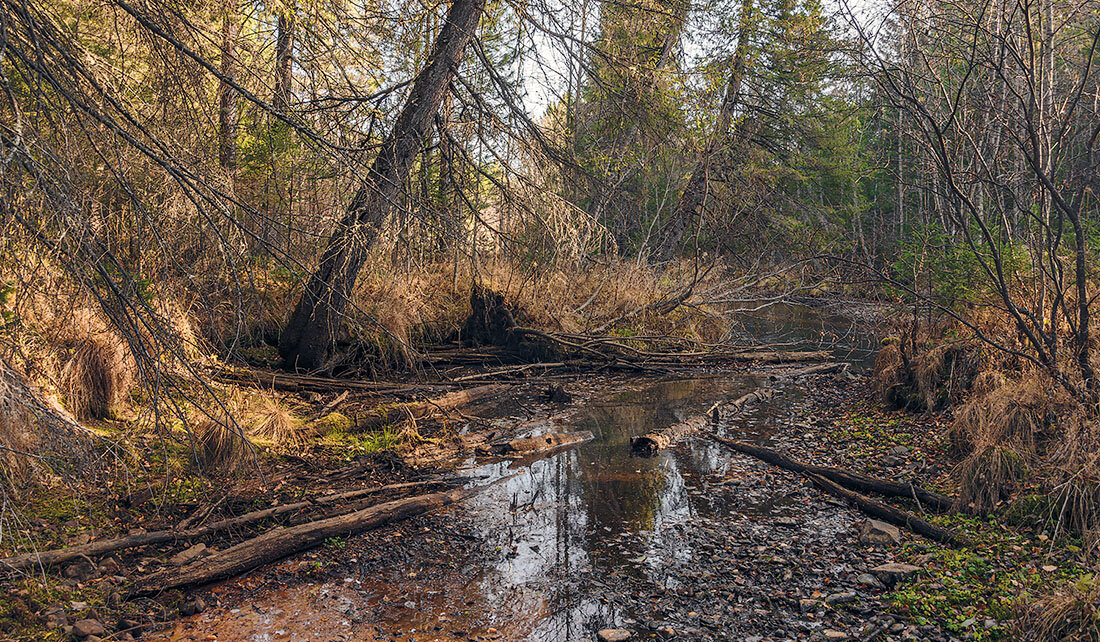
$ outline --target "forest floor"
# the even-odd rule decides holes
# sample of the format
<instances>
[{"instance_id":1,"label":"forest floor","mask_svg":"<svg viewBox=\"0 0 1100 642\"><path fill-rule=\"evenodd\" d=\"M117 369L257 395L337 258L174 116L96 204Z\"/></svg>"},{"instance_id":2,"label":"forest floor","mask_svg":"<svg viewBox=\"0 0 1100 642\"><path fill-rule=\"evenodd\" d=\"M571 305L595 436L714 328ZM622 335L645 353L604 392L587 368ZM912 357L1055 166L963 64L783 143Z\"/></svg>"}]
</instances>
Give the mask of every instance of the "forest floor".
<instances>
[{"instance_id":1,"label":"forest floor","mask_svg":"<svg viewBox=\"0 0 1100 642\"><path fill-rule=\"evenodd\" d=\"M803 477L720 447L704 437L691 438L650 460L630 456L629 437L676 421L766 382L781 366L680 371L676 376L566 375L514 385L489 401L416 425L416 439L383 444L334 433L291 450L267 454L226 477L212 479L182 475L151 493L131 482L125 495L115 486L36 497L19 515L18 527L40 550L209 520L300 499L305 495L421 480L454 479L472 485L497 483L473 499L355 536L327 538L322 546L209 587L126 600L132 582L159 569L171 569L192 541L118 552L62 565L59 576L38 568L6 576L0 616L0 640L101 640L513 640L641 639L724 640L866 639L899 640L1001 639L1011 637L1020 604L1088 572L1079 548L1062 540L1055 546L1044 523L928 514L932 522L958 530L968 544L951 549L901 530L901 543L867 543L861 535L866 516L813 487ZM891 412L873 397L866 373L818 375L788 383L774 399L719 428L726 436L766 444L799 460L909 481L953 495L945 416ZM499 428L498 438L531 428L532 423L557 431L591 430L595 441L548 456L516 461L470 453L425 464L423 454L457 433ZM245 528L201 541L215 551L256 532ZM565 402L544 399L548 384L561 385L573 398ZM914 565L903 577L874 569L890 561ZM315 408L327 407L337 395L303 394ZM920 514L923 508L908 500L893 502Z\"/></svg>"}]
</instances>

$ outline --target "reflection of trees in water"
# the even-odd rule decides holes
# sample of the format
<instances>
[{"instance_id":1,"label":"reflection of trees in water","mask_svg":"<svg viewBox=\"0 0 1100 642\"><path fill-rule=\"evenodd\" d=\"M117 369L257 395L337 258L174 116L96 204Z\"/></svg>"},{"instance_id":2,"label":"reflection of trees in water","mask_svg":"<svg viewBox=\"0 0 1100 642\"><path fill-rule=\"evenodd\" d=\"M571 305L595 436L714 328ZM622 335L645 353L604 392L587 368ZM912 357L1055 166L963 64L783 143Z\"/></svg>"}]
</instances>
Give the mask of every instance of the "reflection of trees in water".
<instances>
[{"instance_id":1,"label":"reflection of trees in water","mask_svg":"<svg viewBox=\"0 0 1100 642\"><path fill-rule=\"evenodd\" d=\"M592 430L595 441L531 465L526 471L473 500L482 507L485 531L509 554L482 575L476 583L489 612L495 607L519 615L534 641L576 640L588 637L593 630L620 621L614 607L599 600L602 589L585 578L606 578L611 571L649 572L628 559L645 554L655 559L663 555L683 553L680 538L666 525L690 518L692 510L681 469L707 475L721 465L720 451L708 444L694 444L681 456L667 451L652 459L630 457L630 437L682 420L685 407L699 406L706 401L699 396L728 386L729 382L684 380L657 383L647 388L616 395L610 404L590 406L584 421L573 428ZM643 541L621 547L614 546L605 529L650 532ZM503 474L504 468L480 471Z\"/></svg>"}]
</instances>

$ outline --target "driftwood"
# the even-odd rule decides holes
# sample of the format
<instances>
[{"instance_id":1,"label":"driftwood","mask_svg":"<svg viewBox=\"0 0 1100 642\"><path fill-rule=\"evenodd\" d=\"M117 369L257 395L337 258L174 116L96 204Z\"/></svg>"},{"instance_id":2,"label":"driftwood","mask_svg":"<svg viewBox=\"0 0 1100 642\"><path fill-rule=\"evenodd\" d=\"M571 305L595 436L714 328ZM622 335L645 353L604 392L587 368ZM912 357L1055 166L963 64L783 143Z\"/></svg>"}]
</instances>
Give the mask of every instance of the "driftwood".
<instances>
[{"instance_id":1,"label":"driftwood","mask_svg":"<svg viewBox=\"0 0 1100 642\"><path fill-rule=\"evenodd\" d=\"M510 388L502 384L490 384L451 392L438 398L420 401L394 404L377 407L357 416L353 417L352 431L360 432L376 430L387 425L410 419L418 420L440 416L447 412L463 406L496 397ZM319 423L308 429L306 433L316 435L328 429L328 424Z\"/></svg>"},{"instance_id":2,"label":"driftwood","mask_svg":"<svg viewBox=\"0 0 1100 642\"><path fill-rule=\"evenodd\" d=\"M775 393L774 388L760 387L727 404L716 403L704 414L695 416L662 429L650 432L631 439L631 446L634 454L644 457L653 457L661 450L665 449L687 436L703 430L708 423L717 422L724 414L727 418L738 414L750 406L771 398Z\"/></svg>"},{"instance_id":3,"label":"driftwood","mask_svg":"<svg viewBox=\"0 0 1100 642\"><path fill-rule=\"evenodd\" d=\"M818 374L826 374L840 371L841 372L847 371L850 367L850 364L843 362L830 362L807 367L789 373L772 375L771 379L775 382L783 382L800 377Z\"/></svg>"},{"instance_id":4,"label":"driftwood","mask_svg":"<svg viewBox=\"0 0 1100 642\"><path fill-rule=\"evenodd\" d=\"M594 434L588 430L568 433L548 433L527 437L516 438L508 441L495 443L490 446L491 451L498 454L527 456L527 455L587 442L594 439Z\"/></svg>"},{"instance_id":5,"label":"driftwood","mask_svg":"<svg viewBox=\"0 0 1100 642\"><path fill-rule=\"evenodd\" d=\"M131 596L147 596L167 590L197 586L238 575L265 564L313 547L332 537L351 535L405 519L461 501L480 492L493 484L489 484L473 488L455 489L386 502L353 512L285 528L277 528L223 550L204 557L178 569L168 569L156 572L139 579L131 591Z\"/></svg>"},{"instance_id":6,"label":"driftwood","mask_svg":"<svg viewBox=\"0 0 1100 642\"><path fill-rule=\"evenodd\" d=\"M263 520L322 505L357 499L385 492L446 486L447 482L433 481L408 482L367 489L361 489L323 496L304 501L270 507L214 522L204 526L183 530L162 530L126 536L114 539L97 541L81 545L0 559L0 568L21 569L37 565L49 566L87 557L93 557L120 550L184 540L203 538L232 529L248 526Z\"/></svg>"},{"instance_id":7,"label":"driftwood","mask_svg":"<svg viewBox=\"0 0 1100 642\"><path fill-rule=\"evenodd\" d=\"M863 512L868 515L907 529L917 534L950 546L959 546L963 543L959 537L949 530L934 525L912 513L895 508L843 487L839 484L820 475L810 473L806 476L817 486L826 492L850 501Z\"/></svg>"},{"instance_id":8,"label":"driftwood","mask_svg":"<svg viewBox=\"0 0 1100 642\"><path fill-rule=\"evenodd\" d=\"M444 382L425 385L378 381L365 381L357 379L346 379L295 374L270 370L221 367L211 369L210 373L213 378L223 382L294 393L301 392L317 392L352 391L362 394L381 394L410 393L455 385L452 383Z\"/></svg>"},{"instance_id":9,"label":"driftwood","mask_svg":"<svg viewBox=\"0 0 1100 642\"><path fill-rule=\"evenodd\" d=\"M953 498L927 490L912 484L877 478L836 468L806 464L790 458L772 449L746 442L727 439L711 433L709 437L726 447L796 473L821 476L852 490L863 492L873 492L880 495L913 499L923 507L928 507L938 511L948 511L953 509L957 502Z\"/></svg>"}]
</instances>

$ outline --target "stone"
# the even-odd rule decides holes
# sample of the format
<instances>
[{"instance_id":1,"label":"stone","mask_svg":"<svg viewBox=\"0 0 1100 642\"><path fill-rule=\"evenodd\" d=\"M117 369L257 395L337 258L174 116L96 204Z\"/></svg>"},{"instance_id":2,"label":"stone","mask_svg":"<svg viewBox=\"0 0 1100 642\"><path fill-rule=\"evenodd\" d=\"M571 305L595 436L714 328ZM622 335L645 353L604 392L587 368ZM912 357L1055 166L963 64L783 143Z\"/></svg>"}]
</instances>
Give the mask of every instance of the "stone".
<instances>
[{"instance_id":1,"label":"stone","mask_svg":"<svg viewBox=\"0 0 1100 642\"><path fill-rule=\"evenodd\" d=\"M604 629L597 632L597 638L602 642L619 642L630 639L632 637L632 633L623 629Z\"/></svg>"},{"instance_id":2,"label":"stone","mask_svg":"<svg viewBox=\"0 0 1100 642\"><path fill-rule=\"evenodd\" d=\"M102 575L115 576L120 574L121 570L121 566L119 562L116 558L108 558L102 561L101 561L98 567L99 571Z\"/></svg>"},{"instance_id":3,"label":"stone","mask_svg":"<svg viewBox=\"0 0 1100 642\"><path fill-rule=\"evenodd\" d=\"M868 519L861 523L859 531L859 541L865 544L882 545L901 544L901 534L898 528L888 523L878 520L872 519Z\"/></svg>"},{"instance_id":4,"label":"stone","mask_svg":"<svg viewBox=\"0 0 1100 642\"><path fill-rule=\"evenodd\" d=\"M85 619L76 622L73 626L73 635L80 638L87 638L90 636L103 636L106 632L104 626L98 620L90 619Z\"/></svg>"},{"instance_id":5,"label":"stone","mask_svg":"<svg viewBox=\"0 0 1100 642\"><path fill-rule=\"evenodd\" d=\"M870 572L886 585L891 586L900 581L906 580L921 570L920 567L909 564L893 562L884 564L871 569Z\"/></svg>"},{"instance_id":6,"label":"stone","mask_svg":"<svg viewBox=\"0 0 1100 642\"><path fill-rule=\"evenodd\" d=\"M86 560L82 560L65 567L62 574L64 577L81 581L88 579L96 572L91 563Z\"/></svg>"},{"instance_id":7,"label":"stone","mask_svg":"<svg viewBox=\"0 0 1100 642\"><path fill-rule=\"evenodd\" d=\"M180 608L181 615L188 616L203 612L206 608L205 601L200 597L195 597L195 598L184 603Z\"/></svg>"},{"instance_id":8,"label":"stone","mask_svg":"<svg viewBox=\"0 0 1100 642\"><path fill-rule=\"evenodd\" d=\"M885 588L885 585L875 576L869 573L864 573L856 576L856 582L860 585L872 588Z\"/></svg>"},{"instance_id":9,"label":"stone","mask_svg":"<svg viewBox=\"0 0 1100 642\"><path fill-rule=\"evenodd\" d=\"M191 562L201 557L207 553L207 548L205 543L200 543L178 553L169 559L169 563L174 566L182 566Z\"/></svg>"},{"instance_id":10,"label":"stone","mask_svg":"<svg viewBox=\"0 0 1100 642\"><path fill-rule=\"evenodd\" d=\"M829 595L825 599L825 603L830 606L836 606L854 602L859 598L855 592L842 592Z\"/></svg>"},{"instance_id":11,"label":"stone","mask_svg":"<svg viewBox=\"0 0 1100 642\"><path fill-rule=\"evenodd\" d=\"M64 608L61 604L52 604L42 613L48 628L61 628L70 624Z\"/></svg>"}]
</instances>

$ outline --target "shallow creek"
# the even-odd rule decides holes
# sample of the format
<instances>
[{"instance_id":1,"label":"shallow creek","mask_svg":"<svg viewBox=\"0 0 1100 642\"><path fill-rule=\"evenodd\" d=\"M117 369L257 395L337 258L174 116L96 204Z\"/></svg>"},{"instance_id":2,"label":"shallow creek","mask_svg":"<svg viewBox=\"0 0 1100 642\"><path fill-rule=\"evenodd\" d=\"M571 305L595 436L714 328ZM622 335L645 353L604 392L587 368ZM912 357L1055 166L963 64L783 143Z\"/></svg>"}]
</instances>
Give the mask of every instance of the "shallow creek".
<instances>
[{"instance_id":1,"label":"shallow creek","mask_svg":"<svg viewBox=\"0 0 1100 642\"><path fill-rule=\"evenodd\" d=\"M378 531L361 536L379 545L401 547L418 538L406 561L386 568L362 568L350 542L345 574L278 582L258 581L252 591L247 577L212 590L218 605L184 621L162 640L436 640L497 639L548 642L590 639L596 629L644 622L649 614L618 607L607 597L635 577L673 589L676 580L665 572L670 563L689 564L699 553L679 532L688 523L712 520L724 523L805 514L804 503L791 498L790 485L746 484L734 493L707 493L699 480L724 478L732 461L729 454L706 440L694 439L649 459L630 456L630 438L702 411L716 401L733 398L763 383L763 374L707 374L687 378L634 380L592 399L558 430L591 430L595 440L532 464L470 462L458 472L478 485L513 475L457 507L414 521L416 533ZM801 307L750 314L744 328L762 343L790 342L792 349L828 343L857 364L866 357L865 339L849 333L850 322ZM728 435L768 443L777 418L795 412L803 390L788 385L781 395L723 426ZM439 560L419 560L425 551L445 555L442 538L461 523L461 537L492 553L456 560L441 571ZM308 561L293 558L274 570L291 578ZM842 528L836 521L823 516L817 529Z\"/></svg>"}]
</instances>

